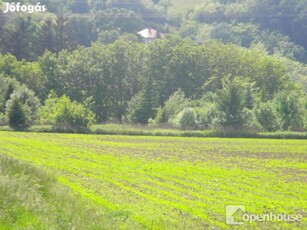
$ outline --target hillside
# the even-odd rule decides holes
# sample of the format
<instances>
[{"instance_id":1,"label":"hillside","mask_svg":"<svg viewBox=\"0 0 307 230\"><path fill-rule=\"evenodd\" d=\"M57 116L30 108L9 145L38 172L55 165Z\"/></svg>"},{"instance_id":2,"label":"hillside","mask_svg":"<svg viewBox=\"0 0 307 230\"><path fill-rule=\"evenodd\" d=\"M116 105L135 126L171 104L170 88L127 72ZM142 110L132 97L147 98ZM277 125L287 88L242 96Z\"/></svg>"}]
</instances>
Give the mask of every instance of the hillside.
<instances>
[{"instance_id":1,"label":"hillside","mask_svg":"<svg viewBox=\"0 0 307 230\"><path fill-rule=\"evenodd\" d=\"M0 124L12 125L9 120L20 119L25 127L35 124L52 124L55 128L65 124L64 129L87 128L95 122L123 122L135 124L163 125L183 129L228 129L262 131L288 130L301 131L307 128L306 104L307 78L306 55L305 24L307 5L303 1L293 0L292 3L256 0L246 1L214 1L208 0L189 8L182 2L176 2L175 7L188 10L177 12L170 9L170 1L127 1L111 0L106 2L81 0L70 1L41 1L49 11L32 13L20 12L0 13L0 79L1 83L0 106ZM148 31L157 31L153 42L148 42L136 33L145 28L153 28ZM68 116L51 109L56 108L65 113L61 103L71 108L69 119L77 122L71 123L66 120ZM57 113L58 117L50 116L51 112ZM23 114L24 118L18 118L15 114ZM174 109L176 102L181 105Z\"/></svg>"},{"instance_id":2,"label":"hillside","mask_svg":"<svg viewBox=\"0 0 307 230\"><path fill-rule=\"evenodd\" d=\"M188 1L184 0L171 0L170 3L171 3L171 7L176 11L178 11L183 12L202 4L205 1L201 0L192 0Z\"/></svg>"}]
</instances>

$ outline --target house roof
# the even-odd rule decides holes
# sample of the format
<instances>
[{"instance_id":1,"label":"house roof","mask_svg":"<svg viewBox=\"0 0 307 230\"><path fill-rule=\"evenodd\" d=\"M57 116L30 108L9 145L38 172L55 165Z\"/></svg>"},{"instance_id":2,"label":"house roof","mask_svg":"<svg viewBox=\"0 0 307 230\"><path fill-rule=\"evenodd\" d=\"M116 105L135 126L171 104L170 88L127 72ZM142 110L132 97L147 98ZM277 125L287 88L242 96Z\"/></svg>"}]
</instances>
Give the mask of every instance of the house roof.
<instances>
[{"instance_id":1,"label":"house roof","mask_svg":"<svg viewBox=\"0 0 307 230\"><path fill-rule=\"evenodd\" d=\"M158 32L156 30L149 28L147 28L143 30L138 32L137 34L138 34L144 38L148 38L153 39L158 38Z\"/></svg>"}]
</instances>

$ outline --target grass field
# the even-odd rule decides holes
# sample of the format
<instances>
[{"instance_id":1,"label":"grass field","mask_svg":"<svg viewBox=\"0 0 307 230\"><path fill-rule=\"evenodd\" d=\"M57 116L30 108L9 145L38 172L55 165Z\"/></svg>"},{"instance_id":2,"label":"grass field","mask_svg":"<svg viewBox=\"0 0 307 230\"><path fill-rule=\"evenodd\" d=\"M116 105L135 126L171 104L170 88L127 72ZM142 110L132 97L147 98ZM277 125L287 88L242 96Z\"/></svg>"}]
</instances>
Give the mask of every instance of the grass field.
<instances>
[{"instance_id":1,"label":"grass field","mask_svg":"<svg viewBox=\"0 0 307 230\"><path fill-rule=\"evenodd\" d=\"M307 140L234 139L130 136L118 136L96 135L0 132L0 154L1 158L0 177L1 192L0 207L0 229L42 227L60 229L76 228L77 229L238 229L307 229ZM267 222L247 223L237 226L230 226L225 223L225 205L245 205L246 212L255 214L274 213L299 214L303 216L303 222Z\"/></svg>"}]
</instances>

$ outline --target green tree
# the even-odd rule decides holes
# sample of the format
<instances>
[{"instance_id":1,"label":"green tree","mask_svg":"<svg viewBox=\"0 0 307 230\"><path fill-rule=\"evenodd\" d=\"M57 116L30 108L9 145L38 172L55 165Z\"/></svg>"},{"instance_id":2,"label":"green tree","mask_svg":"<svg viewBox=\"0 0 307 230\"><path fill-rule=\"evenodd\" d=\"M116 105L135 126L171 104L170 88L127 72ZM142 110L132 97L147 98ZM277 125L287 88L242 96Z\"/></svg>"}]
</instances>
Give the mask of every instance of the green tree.
<instances>
[{"instance_id":1,"label":"green tree","mask_svg":"<svg viewBox=\"0 0 307 230\"><path fill-rule=\"evenodd\" d=\"M31 32L33 26L31 17L18 17L17 19L8 26L7 26L3 36L4 44L6 44L4 48L4 52L10 53L15 56L18 60L26 59L30 59L33 58L34 54L31 43L34 39L33 37L35 33Z\"/></svg>"},{"instance_id":2,"label":"green tree","mask_svg":"<svg viewBox=\"0 0 307 230\"><path fill-rule=\"evenodd\" d=\"M72 24L70 23L68 18L63 16L59 16L56 21L54 31L55 29L55 34L54 49L57 53L64 49L66 49L71 50L76 48L77 46L77 39Z\"/></svg>"},{"instance_id":3,"label":"green tree","mask_svg":"<svg viewBox=\"0 0 307 230\"><path fill-rule=\"evenodd\" d=\"M165 103L163 109L165 112L166 121L168 121L172 119L181 111L188 105L188 100L185 96L184 92L180 89L177 90L177 91L173 93Z\"/></svg>"},{"instance_id":4,"label":"green tree","mask_svg":"<svg viewBox=\"0 0 307 230\"><path fill-rule=\"evenodd\" d=\"M97 31L92 27L94 26L92 20L92 18L86 15L73 14L68 20L67 25L65 26L68 30L66 32L66 36L68 36L75 39L77 43L78 44L83 46L88 47L91 45L92 41L96 41L97 39Z\"/></svg>"},{"instance_id":5,"label":"green tree","mask_svg":"<svg viewBox=\"0 0 307 230\"><path fill-rule=\"evenodd\" d=\"M244 107L250 109L250 110L253 109L254 100L252 92L252 85L249 85L245 88L243 98Z\"/></svg>"},{"instance_id":6,"label":"green tree","mask_svg":"<svg viewBox=\"0 0 307 230\"><path fill-rule=\"evenodd\" d=\"M141 92L132 98L129 104L128 113L128 119L133 123L147 124L150 118L154 118L156 114L158 105L156 92L154 88L152 79L149 77L146 82Z\"/></svg>"},{"instance_id":7,"label":"green tree","mask_svg":"<svg viewBox=\"0 0 307 230\"><path fill-rule=\"evenodd\" d=\"M221 120L221 124L223 127L238 128L242 128L245 122L244 119L243 112L244 106L243 99L244 85L240 79L238 78L233 79L235 80L230 81L226 79L223 88L220 93L218 103L219 110L223 115L223 119Z\"/></svg>"},{"instance_id":8,"label":"green tree","mask_svg":"<svg viewBox=\"0 0 307 230\"><path fill-rule=\"evenodd\" d=\"M218 112L216 103L212 102L207 102L203 105L200 107L196 107L194 110L196 114L197 127L200 129L207 129L212 127L215 119L218 117Z\"/></svg>"},{"instance_id":9,"label":"green tree","mask_svg":"<svg viewBox=\"0 0 307 230\"><path fill-rule=\"evenodd\" d=\"M6 103L10 98L12 94L16 89L18 86L18 82L17 84L16 80L5 77L4 78L1 74L0 77L0 113L4 113L6 108Z\"/></svg>"},{"instance_id":10,"label":"green tree","mask_svg":"<svg viewBox=\"0 0 307 230\"><path fill-rule=\"evenodd\" d=\"M90 9L90 7L88 1L89 0L73 0L72 5L71 3L70 9L71 9L73 13L79 13L83 14L85 13L89 13Z\"/></svg>"},{"instance_id":11,"label":"green tree","mask_svg":"<svg viewBox=\"0 0 307 230\"><path fill-rule=\"evenodd\" d=\"M177 119L177 126L181 129L185 130L192 129L196 129L197 125L196 119L196 115L195 111L191 108L184 108L177 116L176 121Z\"/></svg>"},{"instance_id":12,"label":"green tree","mask_svg":"<svg viewBox=\"0 0 307 230\"><path fill-rule=\"evenodd\" d=\"M98 37L98 41L99 43L108 44L115 42L119 37L120 36L120 32L117 30L105 30L107 31L103 31L99 33Z\"/></svg>"},{"instance_id":13,"label":"green tree","mask_svg":"<svg viewBox=\"0 0 307 230\"><path fill-rule=\"evenodd\" d=\"M28 128L30 125L30 119L29 114L22 102L21 102L19 98L15 97L13 97L7 107L6 113L8 117L9 125L12 128L18 130Z\"/></svg>"},{"instance_id":14,"label":"green tree","mask_svg":"<svg viewBox=\"0 0 307 230\"><path fill-rule=\"evenodd\" d=\"M22 103L23 106L27 113L27 117L31 122L32 123L36 122L38 119L38 111L41 105L39 100L36 96L34 92L26 87L27 86L22 85L22 86L17 87L11 95L9 100L7 102L7 107L11 104L13 99L15 100L17 98L20 103Z\"/></svg>"},{"instance_id":15,"label":"green tree","mask_svg":"<svg viewBox=\"0 0 307 230\"><path fill-rule=\"evenodd\" d=\"M255 80L255 88L259 88L261 95L261 99L265 101L272 100L277 93L277 92L283 88L288 79L285 73L285 68L283 64L277 59L273 57L263 55L263 56L259 58L256 62L254 66L254 69L255 73L251 76L253 76L253 80Z\"/></svg>"},{"instance_id":16,"label":"green tree","mask_svg":"<svg viewBox=\"0 0 307 230\"><path fill-rule=\"evenodd\" d=\"M93 23L94 31L96 31L100 32L106 30L112 30L119 29L121 32L134 33L141 29L144 25L142 24L144 24L141 18L133 11L120 7L122 8L109 8L106 10L100 11L94 14L93 19ZM130 2L130 6L132 6L131 4Z\"/></svg>"},{"instance_id":17,"label":"green tree","mask_svg":"<svg viewBox=\"0 0 307 230\"><path fill-rule=\"evenodd\" d=\"M32 90L39 98L43 100L47 97L45 88L46 80L46 76L44 75L38 62L28 62L22 61L18 67L14 69L14 76L20 83L25 85L28 89Z\"/></svg>"},{"instance_id":18,"label":"green tree","mask_svg":"<svg viewBox=\"0 0 307 230\"><path fill-rule=\"evenodd\" d=\"M279 129L279 125L278 118L275 105L270 101L268 102L262 103L257 107L255 111L256 117L258 121L264 130L272 132L273 131L275 131Z\"/></svg>"},{"instance_id":19,"label":"green tree","mask_svg":"<svg viewBox=\"0 0 307 230\"><path fill-rule=\"evenodd\" d=\"M294 92L282 91L276 96L275 101L278 115L280 119L281 123L281 127L285 130L298 130L302 129L303 125L304 107L301 101L301 94L297 92Z\"/></svg>"},{"instance_id":20,"label":"green tree","mask_svg":"<svg viewBox=\"0 0 307 230\"><path fill-rule=\"evenodd\" d=\"M56 45L55 42L55 32L56 20L54 19L49 18L44 21L38 33L38 38L36 47L37 51L37 53L40 57L46 50L53 52L55 52Z\"/></svg>"},{"instance_id":21,"label":"green tree","mask_svg":"<svg viewBox=\"0 0 307 230\"><path fill-rule=\"evenodd\" d=\"M109 87L110 94L112 99L112 102L115 118L121 123L126 110L128 101L132 98L132 88L130 84L134 79L134 75L130 75L128 69L130 64L129 59L129 55L130 51L133 47L128 43L122 41L118 41L113 44L109 46L110 51L109 60L110 82Z\"/></svg>"}]
</instances>

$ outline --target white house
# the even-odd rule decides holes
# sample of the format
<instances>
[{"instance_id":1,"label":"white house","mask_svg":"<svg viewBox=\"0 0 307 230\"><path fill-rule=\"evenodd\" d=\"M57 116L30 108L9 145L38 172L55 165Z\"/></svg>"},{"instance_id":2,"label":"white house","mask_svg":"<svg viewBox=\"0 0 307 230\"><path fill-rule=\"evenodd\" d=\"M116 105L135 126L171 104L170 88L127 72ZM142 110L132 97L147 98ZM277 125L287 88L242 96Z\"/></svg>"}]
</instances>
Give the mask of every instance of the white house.
<instances>
[{"instance_id":1,"label":"white house","mask_svg":"<svg viewBox=\"0 0 307 230\"><path fill-rule=\"evenodd\" d=\"M159 38L163 38L164 36L163 34L158 32L158 31L151 28L146 28L146 29L139 31L137 34L142 37L145 43L149 43L154 41L155 40Z\"/></svg>"}]
</instances>

